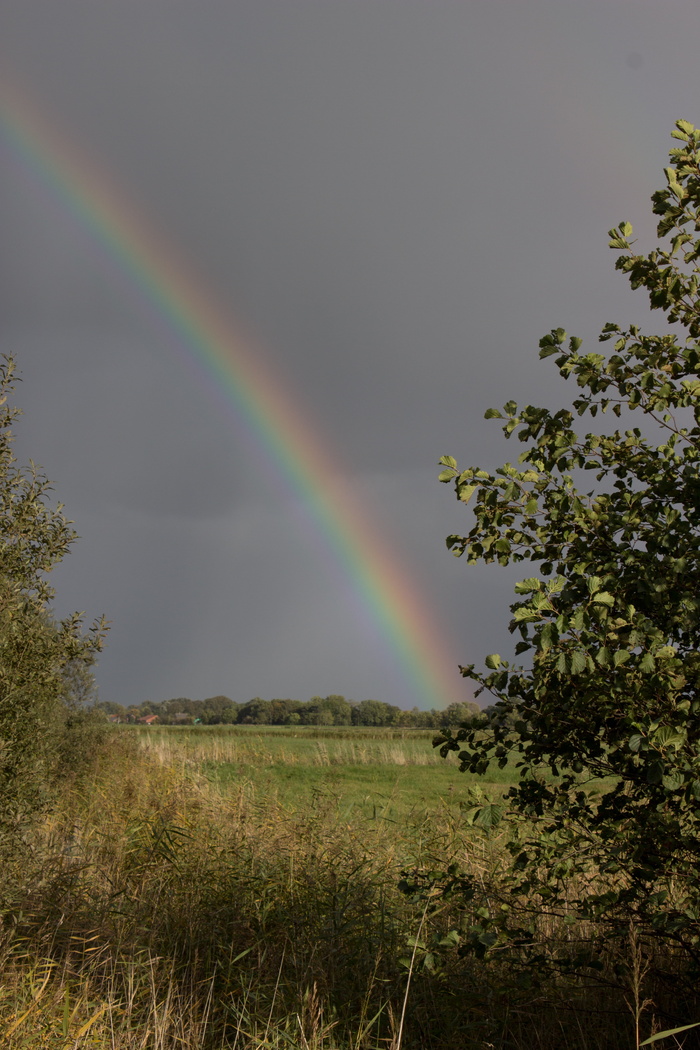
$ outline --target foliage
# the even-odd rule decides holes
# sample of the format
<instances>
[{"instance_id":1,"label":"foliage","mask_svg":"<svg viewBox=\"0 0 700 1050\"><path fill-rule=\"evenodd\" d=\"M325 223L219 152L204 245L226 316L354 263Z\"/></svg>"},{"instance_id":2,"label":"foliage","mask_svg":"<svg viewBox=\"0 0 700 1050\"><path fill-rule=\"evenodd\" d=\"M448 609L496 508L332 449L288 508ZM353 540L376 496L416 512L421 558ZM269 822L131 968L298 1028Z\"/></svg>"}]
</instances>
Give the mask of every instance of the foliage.
<instances>
[{"instance_id":1,"label":"foliage","mask_svg":"<svg viewBox=\"0 0 700 1050\"><path fill-rule=\"evenodd\" d=\"M94 661L94 654L86 653L75 659L70 660L65 666L63 672L63 692L66 705L72 708L79 708L86 705L96 705L98 697L98 692L94 674L92 668Z\"/></svg>"},{"instance_id":2,"label":"foliage","mask_svg":"<svg viewBox=\"0 0 700 1050\"><path fill-rule=\"evenodd\" d=\"M325 697L315 696L308 701L285 699L265 700L257 697L241 705L223 695L203 700L180 698L159 702L148 701L128 709L111 701L97 704L98 708L116 721L133 722L152 714L157 715L160 724L192 724L195 720L206 725L220 724L306 726L332 725L339 726L377 726L432 729L453 726L482 717L479 706L471 702L455 703L442 710L421 711L417 707L407 711L381 701L368 700L357 703L338 694L331 694Z\"/></svg>"},{"instance_id":3,"label":"foliage","mask_svg":"<svg viewBox=\"0 0 700 1050\"><path fill-rule=\"evenodd\" d=\"M78 613L57 623L49 614L53 593L46 576L67 552L75 536L59 505L55 510L48 505L49 481L31 464L29 468L19 468L12 449L13 425L20 411L7 402L14 385L14 360L3 356L0 367L0 697L0 830L4 832L21 823L24 815L39 803L65 723L65 699L80 677L79 667L90 662L101 643L105 624L95 624L85 636Z\"/></svg>"},{"instance_id":4,"label":"foliage","mask_svg":"<svg viewBox=\"0 0 700 1050\"><path fill-rule=\"evenodd\" d=\"M285 736L272 731L197 729L119 730L79 791L68 782L17 874L14 929L6 920L0 940L0 1044L8 1050L51 1048L223 1050L482 1050L490 1046L505 1050L616 1050L628 1047L630 1023L620 994L552 982L543 996L508 990L508 969L497 960L484 967L470 959L439 958L439 948L454 917L449 910L427 915L398 892L397 867L464 857L464 830L452 807L407 808L401 819L369 818L327 788L280 804L274 791L254 792L242 776L222 794L190 759L188 737L216 750L218 740ZM489 888L501 857L491 842L470 838L468 863ZM154 736L169 740L173 761L160 762ZM392 730L354 731L381 744ZM258 758L261 786L271 770L263 751ZM398 1035L404 1002L406 1010L401 1040ZM428 759L437 759L422 736ZM135 741L154 749L144 754Z\"/></svg>"},{"instance_id":5,"label":"foliage","mask_svg":"<svg viewBox=\"0 0 700 1050\"><path fill-rule=\"evenodd\" d=\"M503 432L524 444L517 466L506 464L494 473L476 468L461 470L450 456L443 457L441 481L453 484L459 501L474 502L475 523L466 536L449 536L447 546L470 562L533 562L539 571L517 585L510 629L519 636L515 654L528 656L523 667L490 654L483 674L470 665L461 672L497 697L496 712L487 729L467 728L437 738L444 756L456 750L461 769L480 773L517 755L521 777L506 797L509 814L524 818L511 842L512 864L502 908L486 909L474 946L482 953L513 940L537 954L529 921L514 923L509 908L514 899L526 899L531 910L599 920L611 935L628 929L631 920L646 944L655 939L683 950L691 965L700 966L700 590L700 295L700 130L678 120L666 187L652 196L659 238L671 237L671 245L636 255L626 221L610 232L610 246L621 253L615 263L634 287L647 289L652 309L662 311L672 327L663 335L645 335L635 326L604 325L599 341L612 343L612 353L581 353L581 342L558 327L540 341L540 358L553 356L561 376L578 387L571 409L550 410L507 402L502 412L489 408L485 417L504 419ZM622 423L579 437L573 428L575 417L595 417L610 410ZM595 952L572 959L563 948L560 965L597 965Z\"/></svg>"}]
</instances>

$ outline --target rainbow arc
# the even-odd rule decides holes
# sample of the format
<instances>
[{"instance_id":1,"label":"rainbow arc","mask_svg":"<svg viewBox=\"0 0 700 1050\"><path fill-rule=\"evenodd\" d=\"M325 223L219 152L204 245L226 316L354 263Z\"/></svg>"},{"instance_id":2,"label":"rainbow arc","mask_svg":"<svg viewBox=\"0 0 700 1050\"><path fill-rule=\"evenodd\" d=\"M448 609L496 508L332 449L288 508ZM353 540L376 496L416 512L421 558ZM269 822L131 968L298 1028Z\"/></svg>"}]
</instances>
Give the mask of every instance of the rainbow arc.
<instances>
[{"instance_id":1,"label":"rainbow arc","mask_svg":"<svg viewBox=\"0 0 700 1050\"><path fill-rule=\"evenodd\" d=\"M43 189L114 262L167 327L171 339L202 368L307 511L402 673L408 696L420 706L441 707L464 697L458 671L447 651L446 643L422 594L372 524L365 508L344 482L325 436L315 432L304 414L255 349L172 248L99 169L13 84L0 84L0 139L10 160L35 179Z\"/></svg>"}]
</instances>

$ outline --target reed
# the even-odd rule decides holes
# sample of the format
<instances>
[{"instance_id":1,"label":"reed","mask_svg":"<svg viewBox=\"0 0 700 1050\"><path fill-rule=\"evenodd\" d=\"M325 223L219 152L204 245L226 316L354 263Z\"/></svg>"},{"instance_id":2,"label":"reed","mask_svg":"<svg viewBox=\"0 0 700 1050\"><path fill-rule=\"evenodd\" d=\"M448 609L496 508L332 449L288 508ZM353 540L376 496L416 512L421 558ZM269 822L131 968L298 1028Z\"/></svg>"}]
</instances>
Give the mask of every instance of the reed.
<instances>
[{"instance_id":1,"label":"reed","mask_svg":"<svg viewBox=\"0 0 700 1050\"><path fill-rule=\"evenodd\" d=\"M127 729L147 752L158 754L160 761L176 762L187 761L200 768L203 762L238 765L298 765L302 764L387 766L392 765L417 765L444 768L444 762L430 745L435 732L415 730L368 730L360 727L345 729L332 727L296 729L285 727L131 727Z\"/></svg>"},{"instance_id":2,"label":"reed","mask_svg":"<svg viewBox=\"0 0 700 1050\"><path fill-rule=\"evenodd\" d=\"M3 918L1 941L0 1044L10 1050L39 1047L105 1050L289 1050L459 1050L529 1049L617 1050L630 1045L632 1027L623 992L571 983L528 991L497 960L480 964L439 947L455 923L470 922L469 914L414 904L397 889L401 870L432 871L452 862L478 876L487 897L502 864L499 834L480 835L466 827L458 804L435 799L431 810L412 810L401 822L351 811L332 788L318 789L299 806L285 805L244 778L224 791L198 771L187 735L176 731L184 751L153 735L146 746L134 746L136 734L118 733L89 776L64 785L62 796L12 864L0 872ZM538 934L553 945L572 930L544 916Z\"/></svg>"}]
</instances>

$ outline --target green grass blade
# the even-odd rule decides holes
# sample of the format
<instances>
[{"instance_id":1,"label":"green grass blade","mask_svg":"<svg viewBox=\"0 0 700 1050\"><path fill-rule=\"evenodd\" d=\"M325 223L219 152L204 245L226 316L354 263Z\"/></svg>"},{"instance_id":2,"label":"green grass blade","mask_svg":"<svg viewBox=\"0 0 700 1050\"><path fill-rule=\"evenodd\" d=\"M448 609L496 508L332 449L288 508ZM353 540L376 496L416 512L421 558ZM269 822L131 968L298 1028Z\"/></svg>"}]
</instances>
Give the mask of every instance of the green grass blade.
<instances>
[{"instance_id":1,"label":"green grass blade","mask_svg":"<svg viewBox=\"0 0 700 1050\"><path fill-rule=\"evenodd\" d=\"M696 1022L690 1024L657 1033L639 1044L641 1046L639 1047L651 1044L660 1040L688 1030L698 1026L700 1022Z\"/></svg>"}]
</instances>

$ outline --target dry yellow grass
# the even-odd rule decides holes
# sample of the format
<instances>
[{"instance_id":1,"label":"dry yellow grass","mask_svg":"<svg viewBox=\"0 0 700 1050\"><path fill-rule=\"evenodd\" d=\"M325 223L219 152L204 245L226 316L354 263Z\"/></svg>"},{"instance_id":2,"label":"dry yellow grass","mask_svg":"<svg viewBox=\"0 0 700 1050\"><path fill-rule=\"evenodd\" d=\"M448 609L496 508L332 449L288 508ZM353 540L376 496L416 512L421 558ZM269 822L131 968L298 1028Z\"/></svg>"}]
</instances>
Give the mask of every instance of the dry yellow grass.
<instances>
[{"instance_id":1,"label":"dry yellow grass","mask_svg":"<svg viewBox=\"0 0 700 1050\"><path fill-rule=\"evenodd\" d=\"M315 794L313 804L295 809L242 788L221 794L198 771L191 752L177 755L177 746L152 737L146 750L133 747L134 736L117 735L89 778L69 786L24 850L0 872L5 907L1 942L0 1047L115 1050L397 1050L501 1050L618 1049L627 1044L617 1034L629 1030L623 1002L569 987L536 996L519 993L501 967L435 954L432 945L460 918L444 907L433 914L410 903L397 889L401 869L442 869L451 862L479 877L487 897L501 864L499 837L466 829L454 807L436 804L431 814L396 822L344 817L334 794ZM541 936L562 934L543 923ZM412 976L407 998L408 970L402 959L411 960Z\"/></svg>"}]
</instances>

